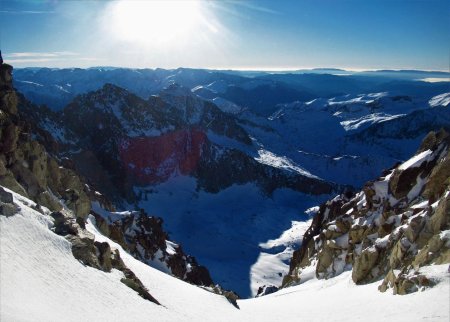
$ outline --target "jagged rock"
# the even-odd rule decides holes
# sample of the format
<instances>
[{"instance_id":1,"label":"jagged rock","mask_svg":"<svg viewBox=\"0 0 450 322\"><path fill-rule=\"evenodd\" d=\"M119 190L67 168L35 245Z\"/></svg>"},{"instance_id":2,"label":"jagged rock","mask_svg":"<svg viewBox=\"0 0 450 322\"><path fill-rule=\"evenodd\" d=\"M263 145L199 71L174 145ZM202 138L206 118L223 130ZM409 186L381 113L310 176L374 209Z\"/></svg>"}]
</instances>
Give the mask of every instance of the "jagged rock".
<instances>
[{"instance_id":1,"label":"jagged rock","mask_svg":"<svg viewBox=\"0 0 450 322\"><path fill-rule=\"evenodd\" d=\"M51 215L54 220L54 225L53 229L55 233L62 236L71 235L77 235L78 233L78 229L80 229L79 225L76 223L75 219L70 216L69 214L61 212L57 211L59 212L55 212L51 213Z\"/></svg>"},{"instance_id":2,"label":"jagged rock","mask_svg":"<svg viewBox=\"0 0 450 322\"><path fill-rule=\"evenodd\" d=\"M12 123L9 124L4 126L2 126L1 134L0 139L1 137L0 146L0 153L7 154L13 152L17 147L17 142L19 138L19 134L20 130L17 126Z\"/></svg>"},{"instance_id":3,"label":"jagged rock","mask_svg":"<svg viewBox=\"0 0 450 322\"><path fill-rule=\"evenodd\" d=\"M97 226L101 232L119 244L133 256L145 263L152 263L155 259L164 263L174 276L191 283L198 285L211 286L213 282L208 271L205 267L199 265L194 257L186 255L179 245L174 245L170 253L167 250L167 241L169 237L162 228L162 219L147 215L142 209L139 211L131 212L127 215L122 215L120 219L111 222L97 213L91 212L95 218Z\"/></svg>"},{"instance_id":4,"label":"jagged rock","mask_svg":"<svg viewBox=\"0 0 450 322\"><path fill-rule=\"evenodd\" d=\"M393 174L392 178L389 182L389 187L392 192L393 196L397 199L401 199L405 197L410 190L415 186L418 175L422 172L420 168L415 167L410 169L402 170L396 169Z\"/></svg>"},{"instance_id":5,"label":"jagged rock","mask_svg":"<svg viewBox=\"0 0 450 322\"><path fill-rule=\"evenodd\" d=\"M17 193L25 197L29 197L27 192L26 192L24 187L17 182L14 176L11 172L8 171L6 175L2 176L0 176L0 185L4 186Z\"/></svg>"},{"instance_id":6,"label":"jagged rock","mask_svg":"<svg viewBox=\"0 0 450 322\"><path fill-rule=\"evenodd\" d=\"M11 170L14 176L21 186L23 186L27 192L27 193L32 199L36 198L38 194L44 191L44 189L39 183L36 177L30 170L26 162L22 162L20 163L16 163L12 166Z\"/></svg>"},{"instance_id":7,"label":"jagged rock","mask_svg":"<svg viewBox=\"0 0 450 322\"><path fill-rule=\"evenodd\" d=\"M238 309L240 309L237 303L237 300L240 299L239 295L232 291L226 290L225 290L219 285L215 285L214 287L210 288L206 288L206 290L211 291L216 294L218 294L224 296L228 301L231 304Z\"/></svg>"},{"instance_id":8,"label":"jagged rock","mask_svg":"<svg viewBox=\"0 0 450 322\"><path fill-rule=\"evenodd\" d=\"M36 202L46 207L52 211L59 211L63 208L60 202L53 196L47 191L44 191L40 193L35 197Z\"/></svg>"},{"instance_id":9,"label":"jagged rock","mask_svg":"<svg viewBox=\"0 0 450 322\"><path fill-rule=\"evenodd\" d=\"M234 292L232 291L224 291L222 295L227 299L229 303L230 303L235 307L238 309L240 309L237 303L237 300L241 298Z\"/></svg>"},{"instance_id":10,"label":"jagged rock","mask_svg":"<svg viewBox=\"0 0 450 322\"><path fill-rule=\"evenodd\" d=\"M121 279L122 284L123 283L138 293L141 297L154 303L158 305L160 305L160 304L148 291L142 283L135 275L132 271L127 268L123 270L125 276L126 277Z\"/></svg>"},{"instance_id":11,"label":"jagged rock","mask_svg":"<svg viewBox=\"0 0 450 322\"><path fill-rule=\"evenodd\" d=\"M279 289L279 288L273 285L264 285L260 287L259 286L257 293L258 294L254 297L259 297L274 293L275 291L276 293Z\"/></svg>"},{"instance_id":12,"label":"jagged rock","mask_svg":"<svg viewBox=\"0 0 450 322\"><path fill-rule=\"evenodd\" d=\"M393 288L395 284L396 277L392 269L390 269L386 275L381 285L378 287L379 291L384 292L389 288Z\"/></svg>"},{"instance_id":13,"label":"jagged rock","mask_svg":"<svg viewBox=\"0 0 450 322\"><path fill-rule=\"evenodd\" d=\"M67 189L62 192L62 196L66 202L66 205L72 210L73 210L76 215L81 218L86 218L91 208L90 201L86 194L82 191L73 189Z\"/></svg>"},{"instance_id":14,"label":"jagged rock","mask_svg":"<svg viewBox=\"0 0 450 322\"><path fill-rule=\"evenodd\" d=\"M111 249L111 263L112 267L121 271L123 271L126 267L120 256L120 253L118 249Z\"/></svg>"},{"instance_id":15,"label":"jagged rock","mask_svg":"<svg viewBox=\"0 0 450 322\"><path fill-rule=\"evenodd\" d=\"M77 175L71 170L63 168L60 168L60 186L64 187L65 189L61 191L61 193L66 201L67 205L71 209L75 212L76 216L85 219L89 213L91 206L90 200L86 193L84 192L85 186Z\"/></svg>"},{"instance_id":16,"label":"jagged rock","mask_svg":"<svg viewBox=\"0 0 450 322\"><path fill-rule=\"evenodd\" d=\"M356 256L354 260L353 268L352 273L352 278L355 283L360 283L366 280L370 280L375 277L370 274L377 261L379 256L379 254L376 248L370 248L363 251L360 256Z\"/></svg>"},{"instance_id":17,"label":"jagged rock","mask_svg":"<svg viewBox=\"0 0 450 322\"><path fill-rule=\"evenodd\" d=\"M186 281L195 285L212 285L213 281L207 268L198 264L195 258L191 256L188 256L187 259L188 263L187 267L193 267L193 269L187 271L186 276Z\"/></svg>"},{"instance_id":18,"label":"jagged rock","mask_svg":"<svg viewBox=\"0 0 450 322\"><path fill-rule=\"evenodd\" d=\"M414 217L410 222L408 227L404 230L404 233L406 237L410 243L414 243L418 237L423 228L425 224L425 219L419 216L418 217Z\"/></svg>"},{"instance_id":19,"label":"jagged rock","mask_svg":"<svg viewBox=\"0 0 450 322\"><path fill-rule=\"evenodd\" d=\"M112 255L110 245L106 242L99 242L95 241L94 244L98 251L98 257L100 265L102 270L106 272L110 272L112 268L112 263L111 259Z\"/></svg>"},{"instance_id":20,"label":"jagged rock","mask_svg":"<svg viewBox=\"0 0 450 322\"><path fill-rule=\"evenodd\" d=\"M0 158L0 177L4 176L8 174L8 171L5 166L5 161L2 160L2 158Z\"/></svg>"},{"instance_id":21,"label":"jagged rock","mask_svg":"<svg viewBox=\"0 0 450 322\"><path fill-rule=\"evenodd\" d=\"M394 284L393 290L394 294L404 295L412 293L422 288L427 287L434 286L434 281L430 280L425 276L421 274L416 273L413 275L401 274L395 279Z\"/></svg>"},{"instance_id":22,"label":"jagged rock","mask_svg":"<svg viewBox=\"0 0 450 322\"><path fill-rule=\"evenodd\" d=\"M436 209L434 214L426 224L426 230L432 233L432 234L436 234L445 229L445 228L450 226L450 195L445 196L439 203Z\"/></svg>"},{"instance_id":23,"label":"jagged rock","mask_svg":"<svg viewBox=\"0 0 450 322\"><path fill-rule=\"evenodd\" d=\"M18 211L19 210L17 206L14 204L10 203L6 203L0 202L0 214L6 217L9 217L15 215Z\"/></svg>"},{"instance_id":24,"label":"jagged rock","mask_svg":"<svg viewBox=\"0 0 450 322\"><path fill-rule=\"evenodd\" d=\"M12 193L10 193L5 190L1 187L0 188L0 202L5 203L13 203L13 197Z\"/></svg>"},{"instance_id":25,"label":"jagged rock","mask_svg":"<svg viewBox=\"0 0 450 322\"><path fill-rule=\"evenodd\" d=\"M94 244L94 236L90 233L86 231L78 235L67 235L66 239L71 242L72 246L72 253L76 259L77 259L85 265L89 266L94 268L101 269L100 263L96 253L97 250Z\"/></svg>"},{"instance_id":26,"label":"jagged rock","mask_svg":"<svg viewBox=\"0 0 450 322\"><path fill-rule=\"evenodd\" d=\"M430 238L426 246L422 248L419 252L415 257L412 263L413 267L418 270L422 266L433 263L437 264L450 263L450 235L445 235L437 234Z\"/></svg>"},{"instance_id":27,"label":"jagged rock","mask_svg":"<svg viewBox=\"0 0 450 322\"><path fill-rule=\"evenodd\" d=\"M337 197L321 206L310 227L305 234L301 248L295 252L291 262L289 274L283 279L283 287L301 281L302 269L315 264L317 278L330 278L342 271L342 266L352 267L352 279L357 284L368 283L384 278L378 290L383 291L392 288L395 294L406 294L432 284L426 277L415 272L425 265L450 263L450 203L449 136L445 131L428 135L416 157L403 165L385 172L382 177L366 184L363 190L350 200L345 200L344 196Z\"/></svg>"},{"instance_id":28,"label":"jagged rock","mask_svg":"<svg viewBox=\"0 0 450 322\"><path fill-rule=\"evenodd\" d=\"M125 277L120 281L135 291L142 297L159 305L159 303L148 291L141 282L131 270L127 268L120 257L120 253L117 249L112 251L108 242L99 242L94 240L94 235L87 231L77 223L77 219L69 212L64 211L60 212L53 212L51 215L54 220L54 224L53 231L57 234L65 237L72 245L72 252L75 258L85 265L101 270L105 272L110 272L113 267L123 272Z\"/></svg>"},{"instance_id":29,"label":"jagged rock","mask_svg":"<svg viewBox=\"0 0 450 322\"><path fill-rule=\"evenodd\" d=\"M434 282L430 280L425 276L416 272L412 275L407 275L400 272L397 277L391 269L386 276L382 283L378 288L381 292L385 292L387 289L392 288L394 294L403 295L407 294L412 293L424 287L428 287L433 286Z\"/></svg>"},{"instance_id":30,"label":"jagged rock","mask_svg":"<svg viewBox=\"0 0 450 322\"><path fill-rule=\"evenodd\" d=\"M13 81L12 74L13 68L11 65L5 64L1 64L0 67L0 90L12 89L12 79Z\"/></svg>"},{"instance_id":31,"label":"jagged rock","mask_svg":"<svg viewBox=\"0 0 450 322\"><path fill-rule=\"evenodd\" d=\"M317 256L318 258L318 263L316 269L316 275L319 277L328 277L328 273L329 269L333 262L334 252L334 250L326 245L319 251Z\"/></svg>"}]
</instances>

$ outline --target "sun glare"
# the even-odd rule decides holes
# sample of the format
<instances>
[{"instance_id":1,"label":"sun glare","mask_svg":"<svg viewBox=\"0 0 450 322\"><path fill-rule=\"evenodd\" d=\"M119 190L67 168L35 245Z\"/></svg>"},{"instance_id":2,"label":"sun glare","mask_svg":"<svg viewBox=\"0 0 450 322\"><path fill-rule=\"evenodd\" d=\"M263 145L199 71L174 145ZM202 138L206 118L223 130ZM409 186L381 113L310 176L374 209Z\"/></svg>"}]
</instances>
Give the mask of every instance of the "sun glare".
<instances>
[{"instance_id":1,"label":"sun glare","mask_svg":"<svg viewBox=\"0 0 450 322\"><path fill-rule=\"evenodd\" d=\"M155 43L169 45L190 37L201 29L204 25L208 28L204 15L200 1L190 0L173 0L169 1L159 0L147 1L122 1L114 2L111 13L110 27L115 36L122 40L144 44L149 43Z\"/></svg>"}]
</instances>

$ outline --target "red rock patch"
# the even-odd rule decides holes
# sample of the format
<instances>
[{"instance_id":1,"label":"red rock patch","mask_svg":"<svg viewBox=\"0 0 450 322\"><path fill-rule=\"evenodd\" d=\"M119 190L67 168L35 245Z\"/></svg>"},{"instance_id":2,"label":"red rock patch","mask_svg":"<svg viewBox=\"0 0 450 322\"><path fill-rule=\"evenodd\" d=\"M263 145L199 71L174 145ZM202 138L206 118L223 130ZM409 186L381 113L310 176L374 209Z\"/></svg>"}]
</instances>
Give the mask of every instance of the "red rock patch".
<instances>
[{"instance_id":1,"label":"red rock patch","mask_svg":"<svg viewBox=\"0 0 450 322\"><path fill-rule=\"evenodd\" d=\"M199 130L193 129L176 131L156 137L142 137L128 138L122 141L119 147L119 151L120 157L128 174L132 176L140 184L153 184L166 181L173 174L189 175L196 169L201 156L202 147L206 140L206 134Z\"/></svg>"}]
</instances>

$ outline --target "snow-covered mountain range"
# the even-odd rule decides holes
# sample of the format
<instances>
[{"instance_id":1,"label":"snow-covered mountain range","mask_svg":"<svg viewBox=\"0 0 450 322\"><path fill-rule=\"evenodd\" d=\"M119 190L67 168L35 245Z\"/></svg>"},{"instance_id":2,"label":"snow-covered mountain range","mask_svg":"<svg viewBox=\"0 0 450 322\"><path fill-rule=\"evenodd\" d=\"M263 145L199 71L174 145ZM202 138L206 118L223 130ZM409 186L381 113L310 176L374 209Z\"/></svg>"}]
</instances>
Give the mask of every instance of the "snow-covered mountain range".
<instances>
[{"instance_id":1,"label":"snow-covered mountain range","mask_svg":"<svg viewBox=\"0 0 450 322\"><path fill-rule=\"evenodd\" d=\"M109 68L84 70L23 69L15 72L15 85L24 95L15 95L6 65L2 65L2 119L0 185L4 186L2 204L2 259L18 251L27 254L20 264L62 258L49 268L62 274L83 269L90 277L84 282L74 279L65 284L73 296L89 289L90 281L98 279L104 292L117 288L117 301L107 296L108 301L127 303L167 320L177 320L183 315L186 320L251 320L257 315L262 320L293 319L301 313L293 310L275 315L267 313L278 305L283 308L303 299L294 293L313 292L323 287L330 295L345 291L354 299L353 309L358 312L378 286L371 283L376 278L387 278L383 288L411 291L411 284L428 287L408 278L407 257L396 267L373 266L372 279L364 279L365 286L354 286L350 277L366 258L348 247L343 251L356 253L344 266L339 260L344 252L326 252L321 246L328 243L328 234L309 259L313 264L324 256L332 257L331 283L313 277L316 266L299 267L298 257L309 244L309 224L317 225L317 205L339 194L356 204L362 200L351 197L368 180L378 177L382 171L408 159L428 132L450 127L448 82L428 83L404 76L395 78L379 75L284 74L215 72L198 70L134 70ZM445 266L428 266L434 263L447 263L445 249L447 223L432 234L443 236L439 255L418 263L416 270L436 286L419 294L414 304L421 308L421 316L437 320L447 314L443 308L430 303L432 295L441 294L448 279ZM2 294L15 294L2 306L3 318L19 319L34 316L43 321L47 311L39 299L29 300L23 284L14 291L13 284L2 277ZM427 173L422 173L417 195L402 201L397 194L393 212L414 213L428 196L421 193L445 156L433 151L439 146L430 143ZM49 294L54 291L46 269L38 265L28 281L46 290L50 302L66 305ZM307 282L255 300L236 300L236 294L212 283L218 283L244 297L266 294L276 289L267 285L280 286L285 275L284 286ZM421 167L421 154L400 166L394 186L402 186L407 169ZM100 308L79 313L86 319L97 320L106 302L94 295L85 298ZM14 281L24 274L15 259L2 270ZM31 240L46 244L51 251L41 256L33 255ZM211 312L197 313L202 301L217 306L218 318ZM22 315L16 311L18 298L34 303ZM376 294L376 303L407 302ZM322 313L331 318L340 301L327 303L330 310ZM208 292L176 281L160 272L205 288ZM391 246L410 235L389 235ZM433 202L445 203L449 196L439 192ZM388 312L408 319L412 317L406 310ZM425 241L410 251L413 256L429 244ZM380 209L367 206L369 213L357 217L382 213ZM365 234L363 246L371 248L372 237ZM314 305L303 313L314 321ZM394 224L411 225L407 216ZM428 208L431 219L440 206ZM57 319L63 314L61 310L49 315ZM342 209L335 207L333 216L342 215ZM185 299L197 296L195 300L180 305ZM442 135L435 134L435 142L442 142ZM163 314L157 303L169 310ZM437 176L447 182L448 174ZM111 320L120 319L111 312ZM24 234L16 233L22 225Z\"/></svg>"},{"instance_id":2,"label":"snow-covered mountain range","mask_svg":"<svg viewBox=\"0 0 450 322\"><path fill-rule=\"evenodd\" d=\"M99 190L115 200L117 205L126 209L129 204L165 218L164 225L171 235L210 269L213 279L245 296L254 295L262 284L279 284L287 271L290 255L299 246L300 236L269 244L309 217L304 211L341 191L358 188L387 168L409 157L429 130L450 129L450 114L448 110L448 82L430 83L419 81L405 73L336 75L319 73L275 74L262 73L250 76L242 73L184 69L170 70L140 70L105 68L85 69L20 69L15 72L15 86L27 96L20 102L23 117L47 132L37 131L35 135L45 142L50 135L56 144L58 156L71 159L74 168ZM29 103L27 99L50 106L52 110ZM67 93L60 96L54 86L61 86ZM261 263L270 259L275 271ZM208 246L203 243L204 239L212 240ZM58 97L60 101L55 103L51 95ZM224 257L229 264L224 267Z\"/></svg>"}]
</instances>

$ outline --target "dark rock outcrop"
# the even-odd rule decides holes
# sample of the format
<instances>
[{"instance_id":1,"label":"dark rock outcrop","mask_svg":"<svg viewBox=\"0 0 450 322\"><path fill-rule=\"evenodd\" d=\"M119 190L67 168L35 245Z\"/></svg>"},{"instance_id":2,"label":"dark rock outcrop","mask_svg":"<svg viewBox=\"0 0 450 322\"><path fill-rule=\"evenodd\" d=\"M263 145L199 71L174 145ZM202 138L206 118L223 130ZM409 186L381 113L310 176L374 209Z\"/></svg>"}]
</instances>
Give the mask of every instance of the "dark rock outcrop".
<instances>
[{"instance_id":1,"label":"dark rock outcrop","mask_svg":"<svg viewBox=\"0 0 450 322\"><path fill-rule=\"evenodd\" d=\"M97 226L102 233L121 245L129 253L139 260L152 266L155 262L163 265L176 277L196 285L207 286L213 285L213 282L208 271L205 267L199 265L194 257L185 254L180 246L172 242L168 241L169 237L167 233L162 229L162 219L150 216L142 210L123 214L114 218L92 212L95 218Z\"/></svg>"},{"instance_id":2,"label":"dark rock outcrop","mask_svg":"<svg viewBox=\"0 0 450 322\"><path fill-rule=\"evenodd\" d=\"M259 286L257 293L258 294L254 297L259 297L274 293L275 292L277 292L279 288L273 285L264 285L260 287Z\"/></svg>"},{"instance_id":3,"label":"dark rock outcrop","mask_svg":"<svg viewBox=\"0 0 450 322\"><path fill-rule=\"evenodd\" d=\"M64 211L58 212L53 212L51 215L54 221L53 231L57 234L65 237L72 245L72 255L83 264L109 273L113 268L123 272L124 276L121 280L121 282L135 291L143 298L159 305L160 304L148 291L138 278L124 263L120 257L120 252L116 249L112 250L108 243L95 241L94 235L89 232L80 226L75 217L74 218L71 213Z\"/></svg>"}]
</instances>

